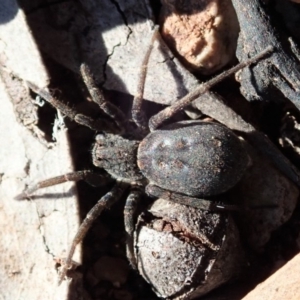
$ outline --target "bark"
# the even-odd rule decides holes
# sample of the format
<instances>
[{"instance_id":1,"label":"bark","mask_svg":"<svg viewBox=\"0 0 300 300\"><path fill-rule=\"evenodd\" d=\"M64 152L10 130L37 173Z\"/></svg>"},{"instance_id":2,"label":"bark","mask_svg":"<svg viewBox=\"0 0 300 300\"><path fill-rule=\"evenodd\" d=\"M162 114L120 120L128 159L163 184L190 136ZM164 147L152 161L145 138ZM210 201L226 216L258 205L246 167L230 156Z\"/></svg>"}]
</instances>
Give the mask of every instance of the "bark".
<instances>
[{"instance_id":1,"label":"bark","mask_svg":"<svg viewBox=\"0 0 300 300\"><path fill-rule=\"evenodd\" d=\"M270 18L271 13L268 6L264 5L261 0L232 0L233 4L236 11L241 29L238 42L237 57L241 61L258 53L268 46L274 46L275 51L268 60L264 60L255 66L245 69L237 76L241 84L241 90L244 96L250 101L256 100L269 101L278 101L282 100L282 95L291 101L300 110L300 68L298 51L295 44L292 39L278 29Z\"/></svg>"}]
</instances>

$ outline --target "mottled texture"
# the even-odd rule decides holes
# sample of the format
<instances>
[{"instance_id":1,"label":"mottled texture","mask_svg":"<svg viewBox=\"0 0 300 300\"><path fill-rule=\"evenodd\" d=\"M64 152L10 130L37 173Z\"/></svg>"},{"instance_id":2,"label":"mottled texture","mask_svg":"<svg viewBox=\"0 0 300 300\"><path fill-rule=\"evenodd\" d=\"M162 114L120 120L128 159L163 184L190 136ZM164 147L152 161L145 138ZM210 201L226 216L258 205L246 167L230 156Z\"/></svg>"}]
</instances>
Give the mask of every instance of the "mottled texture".
<instances>
[{"instance_id":1,"label":"mottled texture","mask_svg":"<svg viewBox=\"0 0 300 300\"><path fill-rule=\"evenodd\" d=\"M215 123L196 121L189 121L174 124L151 133L140 143L138 153L138 164L142 172L152 183L169 190L193 196L205 196L216 195L226 191L235 185L241 178L249 163L248 155L238 137L231 131L222 125Z\"/></svg>"},{"instance_id":2,"label":"mottled texture","mask_svg":"<svg viewBox=\"0 0 300 300\"><path fill-rule=\"evenodd\" d=\"M277 205L273 208L257 209L245 211L241 211L237 214L238 218L238 224L241 231L241 235L251 248L257 251L261 252L270 239L273 232L289 220L297 205L299 194L298 188L288 179L274 167L270 161L260 154L247 143L247 152L251 155L252 165L247 171L239 183L235 186L231 192L232 198L242 205L258 206L262 205ZM266 173L266 177L261 175Z\"/></svg>"},{"instance_id":3,"label":"mottled texture","mask_svg":"<svg viewBox=\"0 0 300 300\"><path fill-rule=\"evenodd\" d=\"M190 69L198 71L204 74L210 74L220 69L228 63L234 56L236 47L239 28L236 15L230 0L205 0L197 1L193 0L185 1L176 1L164 0L161 15L161 29L162 35L171 49L178 54L184 64Z\"/></svg>"},{"instance_id":4,"label":"mottled texture","mask_svg":"<svg viewBox=\"0 0 300 300\"><path fill-rule=\"evenodd\" d=\"M92 152L94 165L100 168L104 168L110 174L115 178L120 178L124 180L129 181L139 180L143 179L143 175L141 174L137 165L136 158L139 141L133 141L129 140L117 135L109 134L104 134L102 135L97 135L95 144Z\"/></svg>"},{"instance_id":5,"label":"mottled texture","mask_svg":"<svg viewBox=\"0 0 300 300\"><path fill-rule=\"evenodd\" d=\"M258 53L267 46L272 46L276 49L269 58L250 68L246 68L238 74L237 79L241 85L241 92L248 101L277 101L275 102L290 100L300 110L300 70L299 63L300 59L296 44L293 39L288 37L278 25L275 17L271 18L273 1L266 5L260 0L232 0L232 2L237 14L241 29L239 36L237 49L236 53L239 60L241 61Z\"/></svg>"},{"instance_id":6,"label":"mottled texture","mask_svg":"<svg viewBox=\"0 0 300 300\"><path fill-rule=\"evenodd\" d=\"M161 297L173 299L191 299L205 294L220 285L239 272L243 261L243 253L240 246L238 233L232 219L225 213L211 213L159 199L151 207L146 215L138 220L136 238L136 252L139 271L146 280L151 283L156 294Z\"/></svg>"}]
</instances>

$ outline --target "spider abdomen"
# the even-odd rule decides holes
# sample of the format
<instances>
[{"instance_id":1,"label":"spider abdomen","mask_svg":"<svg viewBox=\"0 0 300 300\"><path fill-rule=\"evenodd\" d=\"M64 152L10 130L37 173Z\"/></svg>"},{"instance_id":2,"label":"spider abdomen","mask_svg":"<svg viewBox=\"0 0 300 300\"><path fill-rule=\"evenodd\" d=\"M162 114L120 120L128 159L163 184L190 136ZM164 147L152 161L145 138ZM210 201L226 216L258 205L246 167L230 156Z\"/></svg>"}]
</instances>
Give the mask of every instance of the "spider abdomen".
<instances>
[{"instance_id":1,"label":"spider abdomen","mask_svg":"<svg viewBox=\"0 0 300 300\"><path fill-rule=\"evenodd\" d=\"M165 189L193 196L210 196L222 193L234 186L241 178L249 163L249 157L240 139L230 130L224 126L217 123L196 121L187 121L173 124L151 133L140 143L138 150L138 165L143 174L153 183Z\"/></svg>"}]
</instances>

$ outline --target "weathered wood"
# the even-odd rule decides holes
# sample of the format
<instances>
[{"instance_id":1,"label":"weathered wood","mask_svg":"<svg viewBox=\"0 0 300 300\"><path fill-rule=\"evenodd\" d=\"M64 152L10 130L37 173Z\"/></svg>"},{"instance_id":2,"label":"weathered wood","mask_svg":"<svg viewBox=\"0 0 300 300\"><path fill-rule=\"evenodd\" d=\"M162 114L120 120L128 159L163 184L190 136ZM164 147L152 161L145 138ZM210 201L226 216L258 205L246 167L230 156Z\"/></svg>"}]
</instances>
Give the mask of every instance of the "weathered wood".
<instances>
[{"instance_id":1,"label":"weathered wood","mask_svg":"<svg viewBox=\"0 0 300 300\"><path fill-rule=\"evenodd\" d=\"M248 68L244 70L237 76L241 84L241 90L244 96L250 101L256 100L271 101L278 101L282 100L282 94L291 101L300 110L300 71L299 56L297 56L297 51L292 43L292 38L288 39L287 35L279 31L271 20L268 6L263 4L261 0L232 0L239 22L241 29L238 42L237 55L239 60L242 61L260 52L268 46L273 46L276 50L269 59L265 60L253 67Z\"/></svg>"},{"instance_id":2,"label":"weathered wood","mask_svg":"<svg viewBox=\"0 0 300 300\"><path fill-rule=\"evenodd\" d=\"M67 184L36 193L35 197L29 200L18 201L13 198L23 191L27 185L50 176L66 173L74 169L69 152L68 135L66 129L57 128L56 135L57 141L53 143L47 142L43 133L37 126L38 121L37 106L33 105L29 90L21 79L16 79L15 74L24 80L31 80L42 86L48 85L49 77L24 15L14 0L1 1L1 9L0 43L1 47L0 94L1 103L0 116L0 171L1 175L0 188L0 288L1 299L67 299L69 292L68 284L57 287L57 275L55 258L65 255L67 248L77 229L79 221L77 199L77 194L73 184ZM80 248L74 258L80 261Z\"/></svg>"}]
</instances>

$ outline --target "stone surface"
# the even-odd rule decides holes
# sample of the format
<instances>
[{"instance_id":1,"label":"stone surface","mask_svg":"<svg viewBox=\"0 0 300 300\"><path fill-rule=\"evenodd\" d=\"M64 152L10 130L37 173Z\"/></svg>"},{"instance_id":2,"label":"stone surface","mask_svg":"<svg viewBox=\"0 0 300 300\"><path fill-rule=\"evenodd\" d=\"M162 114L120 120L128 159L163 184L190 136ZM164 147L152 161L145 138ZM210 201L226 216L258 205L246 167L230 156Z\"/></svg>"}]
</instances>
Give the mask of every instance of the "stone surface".
<instances>
[{"instance_id":1,"label":"stone surface","mask_svg":"<svg viewBox=\"0 0 300 300\"><path fill-rule=\"evenodd\" d=\"M60 175L73 170L72 161L70 157L67 131L57 127L55 143L47 142L43 133L37 126L38 120L37 108L23 80L27 80L35 82L41 86L46 86L49 82L49 77L29 25L23 12L14 0L5 0L0 3L0 74L2 78L0 82L0 99L1 104L0 117L0 171L1 175L0 186L0 281L1 299L67 299L69 292L69 286L66 281L58 288L57 283L56 257L65 256L68 247L78 227L79 220L76 193L73 184L69 183L38 192L29 200L18 201L13 199L29 185L56 175ZM80 248L78 248L74 259L80 262Z\"/></svg>"},{"instance_id":2,"label":"stone surface","mask_svg":"<svg viewBox=\"0 0 300 300\"><path fill-rule=\"evenodd\" d=\"M199 1L195 0L185 1L172 1L166 0L162 2L163 6L161 12L161 25L162 35L169 46L180 57L182 62L191 70L204 74L211 74L219 70L232 60L235 56L239 27L236 15L230 0L211 0Z\"/></svg>"},{"instance_id":3,"label":"stone surface","mask_svg":"<svg viewBox=\"0 0 300 300\"><path fill-rule=\"evenodd\" d=\"M34 138L30 132L16 121L12 105L5 91L4 85L0 81L0 97L1 101L0 120L0 140L1 144L0 153L0 171L1 175L0 190L0 222L1 226L0 237L0 287L2 299L66 299L68 292L68 285L65 281L59 288L57 284L57 274L54 257L59 256L64 256L78 226L79 219L77 213L76 192L73 188L71 183L50 188L37 192L31 200L18 201L13 198L23 191L27 185L57 175L72 171L72 163L70 159L66 131L59 131L57 144L48 147ZM74 258L80 261L79 251Z\"/></svg>"},{"instance_id":4,"label":"stone surface","mask_svg":"<svg viewBox=\"0 0 300 300\"><path fill-rule=\"evenodd\" d=\"M300 288L299 284L300 280L299 273L300 275L300 253L288 262L262 283L257 286L248 294L242 300L251 300L264 299L281 300L285 299L292 300L296 300L300 299Z\"/></svg>"},{"instance_id":5,"label":"stone surface","mask_svg":"<svg viewBox=\"0 0 300 300\"><path fill-rule=\"evenodd\" d=\"M136 231L136 255L139 273L150 283L155 293L160 297L171 299L193 299L204 295L239 273L243 264L243 252L239 240L239 235L232 219L225 213L215 213L203 211L190 207L173 203L159 198L153 204L145 216L140 216Z\"/></svg>"}]
</instances>

